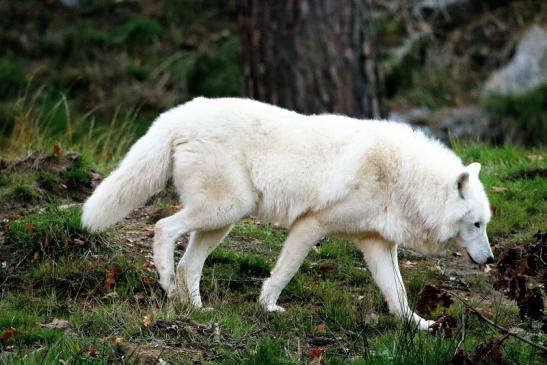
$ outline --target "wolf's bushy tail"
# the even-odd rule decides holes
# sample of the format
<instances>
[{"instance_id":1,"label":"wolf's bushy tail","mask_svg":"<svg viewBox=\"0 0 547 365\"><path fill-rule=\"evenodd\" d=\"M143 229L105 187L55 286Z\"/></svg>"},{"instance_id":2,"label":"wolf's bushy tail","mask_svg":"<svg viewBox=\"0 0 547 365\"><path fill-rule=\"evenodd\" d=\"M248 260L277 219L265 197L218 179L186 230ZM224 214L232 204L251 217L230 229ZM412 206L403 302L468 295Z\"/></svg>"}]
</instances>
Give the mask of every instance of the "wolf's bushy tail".
<instances>
[{"instance_id":1,"label":"wolf's bushy tail","mask_svg":"<svg viewBox=\"0 0 547 365\"><path fill-rule=\"evenodd\" d=\"M172 145L174 132L172 115L165 113L156 120L145 135L138 140L131 148L120 164L96 189L83 205L82 224L91 231L100 231L117 222L134 209L143 205L149 197L163 189L172 173Z\"/></svg>"}]
</instances>

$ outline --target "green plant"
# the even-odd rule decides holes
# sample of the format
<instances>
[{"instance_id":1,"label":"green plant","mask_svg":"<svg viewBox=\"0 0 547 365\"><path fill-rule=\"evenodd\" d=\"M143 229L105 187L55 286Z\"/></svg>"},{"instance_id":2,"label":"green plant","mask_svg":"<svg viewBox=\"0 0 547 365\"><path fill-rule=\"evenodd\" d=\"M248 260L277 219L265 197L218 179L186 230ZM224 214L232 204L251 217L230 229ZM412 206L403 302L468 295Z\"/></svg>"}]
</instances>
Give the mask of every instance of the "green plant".
<instances>
[{"instance_id":1,"label":"green plant","mask_svg":"<svg viewBox=\"0 0 547 365\"><path fill-rule=\"evenodd\" d=\"M195 96L221 97L222 96L240 96L242 88L242 73L238 62L240 55L240 42L238 37L232 36L211 50L205 51L197 55L191 68L188 73L187 79L190 95Z\"/></svg>"},{"instance_id":2,"label":"green plant","mask_svg":"<svg viewBox=\"0 0 547 365\"><path fill-rule=\"evenodd\" d=\"M128 20L124 23L113 30L112 34L114 42L122 44L127 43L131 44L148 43L161 36L164 32L163 26L157 21L153 19L141 18L134 17Z\"/></svg>"},{"instance_id":3,"label":"green plant","mask_svg":"<svg viewBox=\"0 0 547 365\"><path fill-rule=\"evenodd\" d=\"M0 98L9 98L17 95L20 90L26 86L27 82L24 69L20 61L10 57L2 57L0 60Z\"/></svg>"},{"instance_id":4,"label":"green plant","mask_svg":"<svg viewBox=\"0 0 547 365\"><path fill-rule=\"evenodd\" d=\"M503 120L509 135L514 137L526 144L535 145L540 145L545 144L545 137L547 134L547 84L521 95L501 95L491 94L486 96L482 102L488 111Z\"/></svg>"},{"instance_id":5,"label":"green plant","mask_svg":"<svg viewBox=\"0 0 547 365\"><path fill-rule=\"evenodd\" d=\"M71 251L90 247L99 242L100 238L96 235L90 233L81 226L81 213L80 209L75 207L63 208L57 205L52 205L45 210L40 212L27 214L21 218L8 223L7 243L11 245L17 250L23 249L27 251L38 248L46 255L50 255L59 256Z\"/></svg>"}]
</instances>

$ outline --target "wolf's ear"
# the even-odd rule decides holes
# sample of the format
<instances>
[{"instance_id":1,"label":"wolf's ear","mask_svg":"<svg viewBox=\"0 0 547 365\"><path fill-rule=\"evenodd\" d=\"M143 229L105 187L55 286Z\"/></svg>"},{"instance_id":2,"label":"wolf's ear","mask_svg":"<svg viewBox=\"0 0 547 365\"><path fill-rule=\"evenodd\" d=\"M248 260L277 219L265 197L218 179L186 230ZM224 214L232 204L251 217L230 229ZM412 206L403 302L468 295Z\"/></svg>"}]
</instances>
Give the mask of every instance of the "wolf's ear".
<instances>
[{"instance_id":1,"label":"wolf's ear","mask_svg":"<svg viewBox=\"0 0 547 365\"><path fill-rule=\"evenodd\" d=\"M468 183L469 179L469 174L466 170L465 172L461 173L457 179L457 186L458 192L460 196L462 199L464 198L463 194L463 190L466 184Z\"/></svg>"},{"instance_id":2,"label":"wolf's ear","mask_svg":"<svg viewBox=\"0 0 547 365\"><path fill-rule=\"evenodd\" d=\"M466 168L466 169L471 175L476 176L478 177L481 168L481 164L477 162L476 162L469 164Z\"/></svg>"}]
</instances>

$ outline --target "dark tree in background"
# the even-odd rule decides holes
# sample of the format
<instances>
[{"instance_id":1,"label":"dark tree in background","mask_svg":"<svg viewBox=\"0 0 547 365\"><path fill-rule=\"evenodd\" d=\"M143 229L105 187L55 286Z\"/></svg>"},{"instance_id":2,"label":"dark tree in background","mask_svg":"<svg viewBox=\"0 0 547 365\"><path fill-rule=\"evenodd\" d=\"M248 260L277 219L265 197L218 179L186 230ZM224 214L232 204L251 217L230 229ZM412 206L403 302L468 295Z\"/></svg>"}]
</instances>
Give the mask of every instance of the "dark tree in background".
<instances>
[{"instance_id":1,"label":"dark tree in background","mask_svg":"<svg viewBox=\"0 0 547 365\"><path fill-rule=\"evenodd\" d=\"M241 26L245 92L247 96L305 113L333 112L357 117L383 117L386 113L383 97L383 82L376 56L370 9L370 0L245 0L241 10Z\"/></svg>"}]
</instances>

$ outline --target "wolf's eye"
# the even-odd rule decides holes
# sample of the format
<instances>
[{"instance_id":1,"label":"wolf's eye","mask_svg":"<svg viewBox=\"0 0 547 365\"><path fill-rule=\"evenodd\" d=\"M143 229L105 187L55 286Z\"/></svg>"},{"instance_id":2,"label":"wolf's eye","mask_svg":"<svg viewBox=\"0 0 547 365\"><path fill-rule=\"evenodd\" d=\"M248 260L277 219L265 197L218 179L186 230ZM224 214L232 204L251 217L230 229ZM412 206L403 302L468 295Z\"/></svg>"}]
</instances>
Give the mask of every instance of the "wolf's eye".
<instances>
[{"instance_id":1,"label":"wolf's eye","mask_svg":"<svg viewBox=\"0 0 547 365\"><path fill-rule=\"evenodd\" d=\"M475 222L474 225L475 227L480 228L480 222Z\"/></svg>"}]
</instances>

